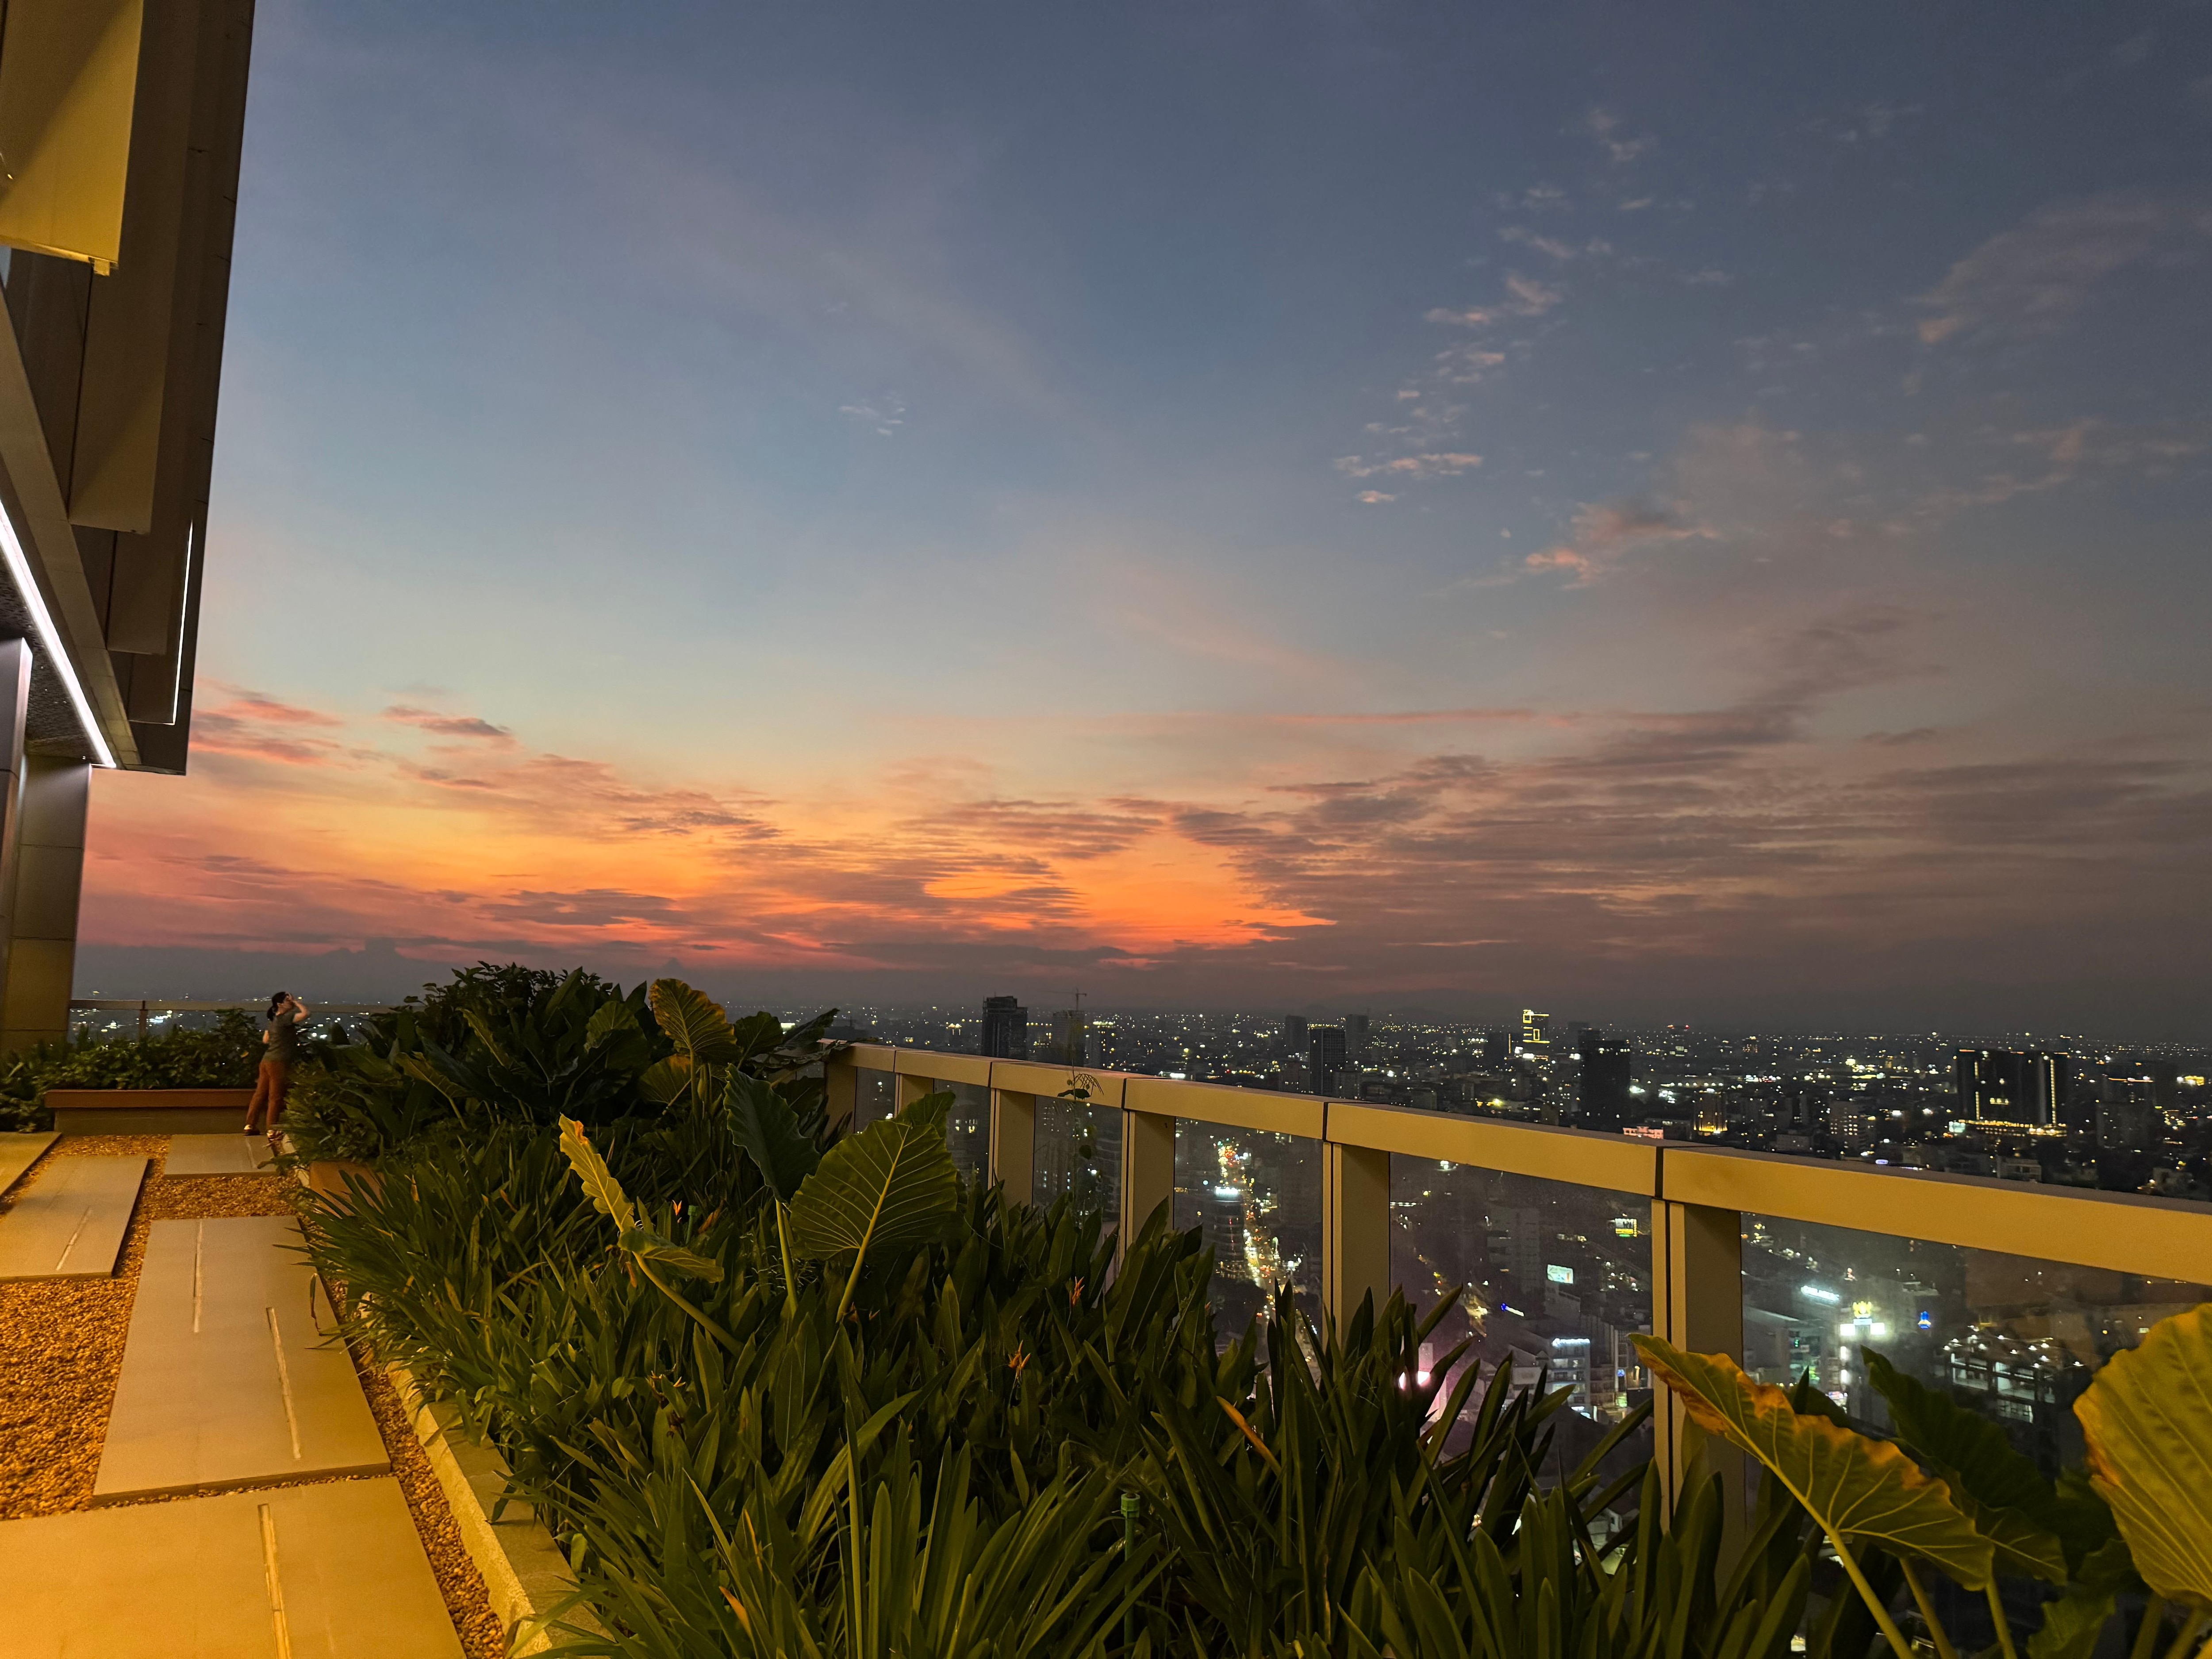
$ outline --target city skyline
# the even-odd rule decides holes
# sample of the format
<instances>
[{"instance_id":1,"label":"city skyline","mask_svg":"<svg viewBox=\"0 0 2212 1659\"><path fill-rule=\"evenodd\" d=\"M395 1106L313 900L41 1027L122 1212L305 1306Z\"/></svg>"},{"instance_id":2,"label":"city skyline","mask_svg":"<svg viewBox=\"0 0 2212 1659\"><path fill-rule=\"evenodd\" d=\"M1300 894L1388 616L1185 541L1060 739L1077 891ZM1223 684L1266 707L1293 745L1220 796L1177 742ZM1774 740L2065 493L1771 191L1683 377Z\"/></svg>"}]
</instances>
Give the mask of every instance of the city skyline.
<instances>
[{"instance_id":1,"label":"city skyline","mask_svg":"<svg viewBox=\"0 0 2212 1659\"><path fill-rule=\"evenodd\" d=\"M484 955L842 1003L1082 985L1103 1004L1576 1006L1606 1021L2110 1030L2131 1040L2194 1040L2212 951L2207 327L2196 298L2212 245L2212 24L2151 4L1942 24L1901 6L1836 18L1681 19L1600 5L1466 20L1142 6L1095 19L1018 10L750 16L673 4L609 13L266 6L258 24L189 779L95 779L78 990L170 996L321 972L386 995Z\"/></svg>"}]
</instances>

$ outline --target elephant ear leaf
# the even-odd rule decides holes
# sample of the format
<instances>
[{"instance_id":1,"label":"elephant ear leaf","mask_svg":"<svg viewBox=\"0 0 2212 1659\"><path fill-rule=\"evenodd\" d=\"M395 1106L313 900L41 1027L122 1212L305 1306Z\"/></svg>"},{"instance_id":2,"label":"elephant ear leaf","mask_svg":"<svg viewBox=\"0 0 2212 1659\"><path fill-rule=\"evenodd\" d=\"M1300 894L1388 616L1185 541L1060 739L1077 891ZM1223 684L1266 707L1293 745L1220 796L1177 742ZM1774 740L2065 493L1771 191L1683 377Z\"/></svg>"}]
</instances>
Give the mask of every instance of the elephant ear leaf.
<instances>
[{"instance_id":1,"label":"elephant ear leaf","mask_svg":"<svg viewBox=\"0 0 2212 1659\"><path fill-rule=\"evenodd\" d=\"M790 1209L793 1251L803 1256L821 1261L853 1250L864 1256L872 1249L933 1242L945 1236L959 1213L958 1179L944 1138L941 1118L902 1115L879 1121L833 1146L800 1186Z\"/></svg>"},{"instance_id":2,"label":"elephant ear leaf","mask_svg":"<svg viewBox=\"0 0 2212 1659\"><path fill-rule=\"evenodd\" d=\"M2212 1607L2212 1303L2156 1323L2138 1347L2113 1354L2073 1407L2084 1430L2093 1485L2107 1503L2142 1580L2157 1596L2201 1608Z\"/></svg>"},{"instance_id":3,"label":"elephant ear leaf","mask_svg":"<svg viewBox=\"0 0 2212 1659\"><path fill-rule=\"evenodd\" d=\"M692 1066L688 1057L675 1055L659 1060L640 1074L637 1085L643 1097L656 1104L665 1106L680 1098L691 1085Z\"/></svg>"},{"instance_id":4,"label":"elephant ear leaf","mask_svg":"<svg viewBox=\"0 0 2212 1659\"><path fill-rule=\"evenodd\" d=\"M1954 1502L1994 1547L1996 1570L2063 1583L2069 1577L2066 1553L2060 1538L2047 1523L2056 1505L2055 1490L2033 1463L2013 1449L2002 1427L1899 1370L1886 1357L1871 1349L1863 1350L1871 1382L1887 1403L1896 1438L1950 1488Z\"/></svg>"},{"instance_id":5,"label":"elephant ear leaf","mask_svg":"<svg viewBox=\"0 0 2212 1659\"><path fill-rule=\"evenodd\" d=\"M634 1206L604 1160L590 1143L582 1125L563 1115L560 1121L559 1145L594 1207L614 1221L619 1231L626 1232L637 1225Z\"/></svg>"},{"instance_id":6,"label":"elephant ear leaf","mask_svg":"<svg viewBox=\"0 0 2212 1659\"><path fill-rule=\"evenodd\" d=\"M597 1048L602 1042L620 1033L637 1030L636 1019L626 1002L618 999L609 999L594 1012L586 1025L585 1046L587 1050Z\"/></svg>"},{"instance_id":7,"label":"elephant ear leaf","mask_svg":"<svg viewBox=\"0 0 2212 1659\"><path fill-rule=\"evenodd\" d=\"M702 993L680 980L666 978L653 981L649 1002L657 1023L681 1055L696 1062L728 1063L738 1056L732 1029L720 1007Z\"/></svg>"},{"instance_id":8,"label":"elephant ear leaf","mask_svg":"<svg viewBox=\"0 0 2212 1659\"><path fill-rule=\"evenodd\" d=\"M2045 1605L2042 1626L2030 1636L2025 1648L2029 1659L2091 1659L2122 1590L2141 1590L2124 1540L2114 1536L2087 1554L2064 1595Z\"/></svg>"},{"instance_id":9,"label":"elephant ear leaf","mask_svg":"<svg viewBox=\"0 0 2212 1659\"><path fill-rule=\"evenodd\" d=\"M719 1283L724 1275L721 1264L678 1245L648 1227L640 1225L625 1229L618 1237L620 1246L645 1262L665 1265L694 1276Z\"/></svg>"},{"instance_id":10,"label":"elephant ear leaf","mask_svg":"<svg viewBox=\"0 0 2212 1659\"><path fill-rule=\"evenodd\" d=\"M1763 1463L1832 1538L1860 1540L1894 1553L1924 1558L1967 1588L1982 1589L1992 1580L1992 1547L1954 1504L1946 1485L1924 1474L1899 1446L1863 1437L1820 1415L1798 1413L1784 1389L1754 1382L1725 1356L1687 1353L1656 1337L1638 1334L1632 1339L1651 1368L1679 1395L1692 1420Z\"/></svg>"},{"instance_id":11,"label":"elephant ear leaf","mask_svg":"<svg viewBox=\"0 0 2212 1659\"><path fill-rule=\"evenodd\" d=\"M789 1103L773 1087L742 1073L731 1075L726 1102L736 1137L779 1200L788 1205L795 1198L806 1177L814 1172L822 1158L813 1143L800 1131Z\"/></svg>"}]
</instances>

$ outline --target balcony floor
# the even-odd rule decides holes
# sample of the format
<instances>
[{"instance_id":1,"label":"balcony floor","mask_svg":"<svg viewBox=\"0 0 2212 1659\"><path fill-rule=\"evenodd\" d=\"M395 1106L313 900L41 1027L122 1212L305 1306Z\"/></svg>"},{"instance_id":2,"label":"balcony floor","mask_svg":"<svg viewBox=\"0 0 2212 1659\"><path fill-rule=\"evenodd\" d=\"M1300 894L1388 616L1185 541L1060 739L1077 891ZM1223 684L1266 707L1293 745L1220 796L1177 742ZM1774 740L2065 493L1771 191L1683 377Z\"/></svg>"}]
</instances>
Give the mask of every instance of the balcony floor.
<instances>
[{"instance_id":1,"label":"balcony floor","mask_svg":"<svg viewBox=\"0 0 2212 1659\"><path fill-rule=\"evenodd\" d=\"M37 1222L40 1189L88 1160L149 1160L112 1274L0 1283L0 1547L27 1596L10 1607L9 1653L132 1655L497 1656L501 1629L424 1453L383 1375L300 1331L311 1303L280 1179L265 1174L168 1174L169 1137L64 1135L34 1148L32 1137L0 1136L0 1156L22 1172L0 1192L0 1249L15 1220ZM145 1453L149 1425L178 1466L158 1480L115 1481L118 1456ZM178 1136L186 1170L246 1162ZM147 1486L199 1488L172 1497L137 1495ZM245 1316L278 1310L273 1336Z\"/></svg>"}]
</instances>

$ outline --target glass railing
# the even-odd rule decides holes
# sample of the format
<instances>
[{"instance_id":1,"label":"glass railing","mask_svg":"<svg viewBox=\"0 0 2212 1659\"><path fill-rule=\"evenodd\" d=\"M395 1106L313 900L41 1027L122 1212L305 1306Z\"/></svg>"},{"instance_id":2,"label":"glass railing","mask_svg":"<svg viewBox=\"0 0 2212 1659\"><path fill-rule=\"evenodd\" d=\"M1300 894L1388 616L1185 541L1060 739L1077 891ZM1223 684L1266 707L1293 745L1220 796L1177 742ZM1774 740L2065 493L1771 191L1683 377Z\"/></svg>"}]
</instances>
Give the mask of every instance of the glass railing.
<instances>
[{"instance_id":1,"label":"glass railing","mask_svg":"<svg viewBox=\"0 0 2212 1659\"><path fill-rule=\"evenodd\" d=\"M1731 1352L1757 1376L1778 1382L1808 1374L1859 1419L1879 1428L1883 1407L1865 1381L1869 1348L1932 1384L1983 1396L2022 1449L2049 1469L2081 1455L2069 1405L2096 1365L2168 1313L2212 1297L2212 1208L2184 1201L1651 1142L1486 1118L862 1045L831 1063L832 1109L866 1121L936 1086L958 1086L948 1138L963 1170L1006 1180L1041 1203L1067 1196L1130 1228L1167 1203L1177 1226L1201 1228L1216 1261L1213 1300L1224 1331L1240 1331L1285 1286L1316 1316L1347 1317L1364 1296L1399 1288L1424 1310L1449 1298L1423 1359L1510 1373L1510 1386L1570 1388L1563 1453L1593 1443L1650 1395L1630 1335L1651 1330L1687 1348ZM1686 1438L1663 1413L1653 1424L1663 1468L1680 1471Z\"/></svg>"}]
</instances>

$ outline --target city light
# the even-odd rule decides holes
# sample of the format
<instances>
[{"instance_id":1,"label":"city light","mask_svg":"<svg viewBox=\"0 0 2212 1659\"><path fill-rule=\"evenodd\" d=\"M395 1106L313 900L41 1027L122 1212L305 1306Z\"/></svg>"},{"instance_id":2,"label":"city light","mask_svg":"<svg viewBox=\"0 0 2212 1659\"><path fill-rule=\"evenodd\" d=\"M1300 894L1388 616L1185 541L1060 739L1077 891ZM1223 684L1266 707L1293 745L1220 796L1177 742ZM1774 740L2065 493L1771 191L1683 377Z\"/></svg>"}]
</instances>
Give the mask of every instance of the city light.
<instances>
[{"instance_id":1,"label":"city light","mask_svg":"<svg viewBox=\"0 0 2212 1659\"><path fill-rule=\"evenodd\" d=\"M1812 1285L1800 1286L1799 1294L1809 1299L1831 1306L1840 1306L1843 1297L1838 1292Z\"/></svg>"}]
</instances>

